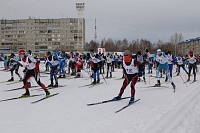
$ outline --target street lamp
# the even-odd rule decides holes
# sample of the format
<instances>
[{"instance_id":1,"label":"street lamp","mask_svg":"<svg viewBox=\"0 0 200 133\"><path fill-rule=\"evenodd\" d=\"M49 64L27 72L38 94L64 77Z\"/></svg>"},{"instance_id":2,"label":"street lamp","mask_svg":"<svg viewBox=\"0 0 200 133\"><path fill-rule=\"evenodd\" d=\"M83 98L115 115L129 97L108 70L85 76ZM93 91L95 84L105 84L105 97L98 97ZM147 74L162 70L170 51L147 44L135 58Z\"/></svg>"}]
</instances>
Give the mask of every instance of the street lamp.
<instances>
[{"instance_id":1,"label":"street lamp","mask_svg":"<svg viewBox=\"0 0 200 133\"><path fill-rule=\"evenodd\" d=\"M76 3L76 8L78 12L78 32L79 34L78 39L79 37L78 41L80 39L80 35L82 32L82 37L81 42L82 48L83 46L83 11L85 8L85 3ZM77 51L78 49L78 42L77 44ZM83 51L83 48L80 50ZM82 31L81 33L79 32Z\"/></svg>"}]
</instances>

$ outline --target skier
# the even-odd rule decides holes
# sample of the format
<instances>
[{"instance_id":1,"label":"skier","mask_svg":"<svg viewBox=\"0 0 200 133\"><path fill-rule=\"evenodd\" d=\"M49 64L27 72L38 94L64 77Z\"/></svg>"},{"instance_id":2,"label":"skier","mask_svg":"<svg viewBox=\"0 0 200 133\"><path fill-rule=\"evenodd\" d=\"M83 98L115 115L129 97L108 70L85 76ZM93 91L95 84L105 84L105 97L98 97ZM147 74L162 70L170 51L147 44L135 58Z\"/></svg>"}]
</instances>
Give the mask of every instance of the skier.
<instances>
[{"instance_id":1,"label":"skier","mask_svg":"<svg viewBox=\"0 0 200 133\"><path fill-rule=\"evenodd\" d=\"M155 84L155 87L159 87L161 86L160 79L160 74L162 71L163 70L164 70L166 75L171 83L174 89L175 89L176 86L175 85L172 80L171 76L169 74L168 60L164 52L163 52L159 49L158 49L155 55L155 59L157 66L156 74L157 80L157 84Z\"/></svg>"},{"instance_id":2,"label":"skier","mask_svg":"<svg viewBox=\"0 0 200 133\"><path fill-rule=\"evenodd\" d=\"M182 67L183 70L188 74L189 74L185 68L184 59L179 55L177 59L177 63L178 69L177 77L180 73L180 68Z\"/></svg>"},{"instance_id":3,"label":"skier","mask_svg":"<svg viewBox=\"0 0 200 133\"><path fill-rule=\"evenodd\" d=\"M11 66L11 70L10 68L11 74L11 79L7 80L10 81L14 81L13 72L14 70L15 72L15 74L18 75L19 78L21 82L22 81L22 77L20 75L18 71L19 70L19 66L23 67L23 65L16 60L15 59L15 54L13 53L11 53L10 58L8 62L9 66Z\"/></svg>"},{"instance_id":4,"label":"skier","mask_svg":"<svg viewBox=\"0 0 200 133\"><path fill-rule=\"evenodd\" d=\"M113 60L112 56L108 53L106 58L107 66L107 73L106 78L108 78L108 74L110 73L110 78L112 78L112 60Z\"/></svg>"},{"instance_id":5,"label":"skier","mask_svg":"<svg viewBox=\"0 0 200 133\"><path fill-rule=\"evenodd\" d=\"M58 81L57 74L59 70L58 71L59 61L57 57L58 56L53 56L49 50L46 54L47 57L47 61L50 67L50 76L51 84L47 86L50 87L58 87ZM53 77L55 80L55 85L53 85Z\"/></svg>"},{"instance_id":6,"label":"skier","mask_svg":"<svg viewBox=\"0 0 200 133\"><path fill-rule=\"evenodd\" d=\"M63 54L64 53L62 53L58 50L56 50L56 56L58 57L59 61L59 66L60 70L59 68L59 74L60 74L58 78L65 78L65 70L66 60Z\"/></svg>"},{"instance_id":7,"label":"skier","mask_svg":"<svg viewBox=\"0 0 200 133\"><path fill-rule=\"evenodd\" d=\"M23 95L22 93L22 97L26 97L30 96L30 93L28 87L29 89L28 82L27 82L29 78L30 80L30 77L34 77L36 81L38 84L39 85L42 87L46 94L46 96L50 95L50 93L46 88L44 84L40 82L40 77L37 75L36 74L35 70L36 64L36 60L31 56L29 56L25 55L25 50L21 49L20 51L19 49L19 54L24 67L25 67L26 72L25 73L23 81L24 87L26 91Z\"/></svg>"},{"instance_id":8,"label":"skier","mask_svg":"<svg viewBox=\"0 0 200 133\"><path fill-rule=\"evenodd\" d=\"M103 64L103 60L102 55L103 54L99 53L99 58L98 56L99 62L100 75L101 73L102 75Z\"/></svg>"},{"instance_id":9,"label":"skier","mask_svg":"<svg viewBox=\"0 0 200 133\"><path fill-rule=\"evenodd\" d=\"M47 61L47 56L44 56L44 61L45 59L44 65L45 63L45 69L46 67L45 71L49 71L49 65Z\"/></svg>"},{"instance_id":10,"label":"skier","mask_svg":"<svg viewBox=\"0 0 200 133\"><path fill-rule=\"evenodd\" d=\"M144 61L143 56L141 52L142 51L138 51L136 55L136 60L142 64L139 66L139 77L138 81L139 83L141 79L139 78L143 76L144 83L145 81L146 83L145 74L145 59Z\"/></svg>"},{"instance_id":11,"label":"skier","mask_svg":"<svg viewBox=\"0 0 200 133\"><path fill-rule=\"evenodd\" d=\"M80 78L81 76L81 70L83 66L83 62L80 58L79 56L75 56L74 58L76 63L76 77L74 78Z\"/></svg>"},{"instance_id":12,"label":"skier","mask_svg":"<svg viewBox=\"0 0 200 133\"><path fill-rule=\"evenodd\" d=\"M131 81L131 97L129 103L130 104L134 103L135 91L135 85L137 82L139 76L138 73L138 66L142 64L141 63L137 61L138 60L132 58L130 51L126 50L124 53L124 58L122 64L123 70L124 68L125 75L126 75L119 93L118 96L113 98L114 101L120 100L122 95L123 94L125 89Z\"/></svg>"},{"instance_id":13,"label":"skier","mask_svg":"<svg viewBox=\"0 0 200 133\"><path fill-rule=\"evenodd\" d=\"M95 55L93 49L90 53L91 60L90 58L91 62L91 66L93 70L93 76L94 82L93 80L92 84L100 83L100 79L99 68L99 64L98 63L100 62L98 58L98 54ZM97 81L96 79L97 76Z\"/></svg>"},{"instance_id":14,"label":"skier","mask_svg":"<svg viewBox=\"0 0 200 133\"><path fill-rule=\"evenodd\" d=\"M1 58L4 62L4 70L7 70L8 68L8 56L5 54L1 53Z\"/></svg>"},{"instance_id":15,"label":"skier","mask_svg":"<svg viewBox=\"0 0 200 133\"><path fill-rule=\"evenodd\" d=\"M171 78L172 78L173 62L174 56L172 55L170 51L168 51L167 54L168 65ZM168 80L167 75L165 81L167 81Z\"/></svg>"},{"instance_id":16,"label":"skier","mask_svg":"<svg viewBox=\"0 0 200 133\"><path fill-rule=\"evenodd\" d=\"M197 68L196 64L197 60L197 56L195 55L194 54L192 50L189 51L189 57L188 55L187 60L189 63L189 69L188 80L186 81L190 81L190 76L192 68L193 69L194 79L195 82L196 80L196 66Z\"/></svg>"},{"instance_id":17,"label":"skier","mask_svg":"<svg viewBox=\"0 0 200 133\"><path fill-rule=\"evenodd\" d=\"M73 52L71 52L70 55L69 64L72 72L71 73L71 74L73 77L76 73L75 69L76 63L74 57L75 56ZM70 72L69 70L68 73Z\"/></svg>"}]
</instances>

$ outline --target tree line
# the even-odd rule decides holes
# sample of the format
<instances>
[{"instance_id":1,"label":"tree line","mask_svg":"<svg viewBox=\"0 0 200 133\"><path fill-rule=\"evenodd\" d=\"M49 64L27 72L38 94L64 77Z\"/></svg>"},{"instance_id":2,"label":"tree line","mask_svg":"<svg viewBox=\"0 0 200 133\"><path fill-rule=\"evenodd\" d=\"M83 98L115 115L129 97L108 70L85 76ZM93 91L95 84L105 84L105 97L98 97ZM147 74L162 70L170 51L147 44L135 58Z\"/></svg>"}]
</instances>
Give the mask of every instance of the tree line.
<instances>
[{"instance_id":1,"label":"tree line","mask_svg":"<svg viewBox=\"0 0 200 133\"><path fill-rule=\"evenodd\" d=\"M170 37L168 42L163 42L162 40L158 40L157 43L153 43L149 40L145 39L140 39L129 41L127 39L119 40L114 40L110 38L106 39L105 38L100 41L101 42L96 42L93 40L89 41L91 42L86 42L84 49L86 51L90 51L88 50L92 49L96 50L98 48L104 48L107 50L105 51L114 52L122 52L128 49L129 50L133 53L137 53L137 51L142 51L140 52L145 53L146 49L147 49L152 53L156 52L157 49L161 49L164 52L171 51L171 53L176 54L177 52L177 44L183 41L183 37L181 33L175 33Z\"/></svg>"}]
</instances>

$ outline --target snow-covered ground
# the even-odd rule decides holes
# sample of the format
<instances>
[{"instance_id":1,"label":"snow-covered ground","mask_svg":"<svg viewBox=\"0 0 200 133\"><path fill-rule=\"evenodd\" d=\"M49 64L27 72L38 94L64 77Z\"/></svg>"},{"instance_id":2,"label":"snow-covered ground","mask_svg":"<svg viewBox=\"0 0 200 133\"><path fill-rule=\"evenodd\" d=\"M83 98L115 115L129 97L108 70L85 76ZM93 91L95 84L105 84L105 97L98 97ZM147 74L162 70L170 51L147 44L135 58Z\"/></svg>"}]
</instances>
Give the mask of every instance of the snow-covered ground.
<instances>
[{"instance_id":1,"label":"snow-covered ground","mask_svg":"<svg viewBox=\"0 0 200 133\"><path fill-rule=\"evenodd\" d=\"M156 84L156 78L152 77L150 78L146 74L147 83L139 82L136 85L136 99L140 98L141 100L133 105L118 113L114 112L128 103L129 99L93 106L87 106L87 103L99 102L99 101L111 99L117 95L124 80L115 80L122 76L120 69L116 69L112 76L115 78L107 79L106 78L107 84L101 79L102 84L92 87L80 87L80 86L91 83L91 79L89 78L87 73L83 71L83 78L77 79L59 79L59 85L67 85L67 87L50 90L51 93L60 93L58 95L35 104L31 104L31 102L44 97L42 96L29 98L3 102L0 102L0 131L3 133L134 133L200 133L200 86L199 81L192 84L187 83L188 88L183 82L180 76L173 77L174 82L177 87L175 94L170 83L163 83L161 88L147 88L147 86ZM6 92L6 90L23 86L22 83L7 85L9 83L0 83L0 100L20 96L25 92L23 89L14 91ZM0 71L0 81L7 81L10 77L10 72ZM46 85L50 84L49 76L45 77L41 77L41 81ZM32 94L44 94L44 91L33 90L37 88L30 88ZM128 86L123 96L130 96L130 86ZM187 77L181 69L183 80L186 81ZM32 85L36 85L35 81L32 79ZM197 74L197 81L200 77L199 74ZM15 80L19 79L15 74ZM153 75L155 75L155 71L153 71ZM164 82L163 78L160 82ZM44 76L46 74L40 74Z\"/></svg>"}]
</instances>

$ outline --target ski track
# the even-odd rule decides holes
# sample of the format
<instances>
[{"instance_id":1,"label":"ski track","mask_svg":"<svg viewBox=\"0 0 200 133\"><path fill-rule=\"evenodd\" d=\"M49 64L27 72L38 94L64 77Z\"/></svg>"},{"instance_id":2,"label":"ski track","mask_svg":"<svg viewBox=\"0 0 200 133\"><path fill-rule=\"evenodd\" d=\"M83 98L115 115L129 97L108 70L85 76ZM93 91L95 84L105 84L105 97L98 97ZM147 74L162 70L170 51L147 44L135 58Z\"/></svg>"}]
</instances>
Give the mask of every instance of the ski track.
<instances>
[{"instance_id":1,"label":"ski track","mask_svg":"<svg viewBox=\"0 0 200 133\"><path fill-rule=\"evenodd\" d=\"M67 85L66 87L49 90L52 93L59 93L59 95L40 102L33 105L29 103L41 98L40 97L23 99L0 103L1 108L0 113L1 120L0 125L0 132L18 133L26 131L28 133L34 133L38 132L43 133L67 132L80 133L133 133L199 133L200 131L200 97L199 99L200 91L198 81L192 84L186 83L188 86L187 88L179 76L173 78L175 85L177 86L176 93L173 93L173 89L170 83L163 83L164 79L160 79L164 86L168 86L168 88L142 88L142 87L156 84L156 78L150 78L146 76L147 83L139 82L136 85L136 99L141 99L141 100L122 111L116 114L115 111L126 105L129 101L129 99L92 106L87 106L88 103L98 102L111 99L117 95L122 84L123 80L114 80L122 76L121 71L122 70L116 69L112 76L116 77L111 79L106 79L107 85L101 75L101 82L104 82L103 84L91 87L92 88L86 87L78 88L80 86L91 83L91 79L88 76L87 72L82 71L83 77L82 79L65 79L59 80L59 85ZM11 92L3 92L4 90L22 86L22 83L18 83L10 85L6 85L6 83L0 83L2 89L0 94L1 100L4 99L19 96L25 91L23 90L19 90ZM6 72L0 71L0 75L4 75L0 79L1 82L10 78L10 72ZM41 77L41 81L46 85L50 83L48 74L47 77ZM130 96L130 84L126 89L123 96ZM32 94L44 94L44 91L31 91ZM183 79L186 80L185 74L183 72L182 75ZM35 81L31 80L32 84L36 85ZM15 79L18 80L18 77L14 74ZM199 74L197 74L197 79L200 78ZM22 75L22 68L20 68L20 72ZM152 75L156 75L154 70ZM37 88L30 88L30 90L33 90Z\"/></svg>"},{"instance_id":2,"label":"ski track","mask_svg":"<svg viewBox=\"0 0 200 133\"><path fill-rule=\"evenodd\" d=\"M146 132L149 131L151 131L148 133L173 133L171 132L178 133L174 130L178 127L180 127L180 123L182 123L183 119L188 116L189 111L191 114L191 110L193 110L196 106L199 99L198 97L200 94L200 90L197 86L191 93L184 97L186 99L181 99L181 101L176 104L174 102L173 108L172 108L167 112L163 112L162 116L154 123L148 128L147 128Z\"/></svg>"}]
</instances>

